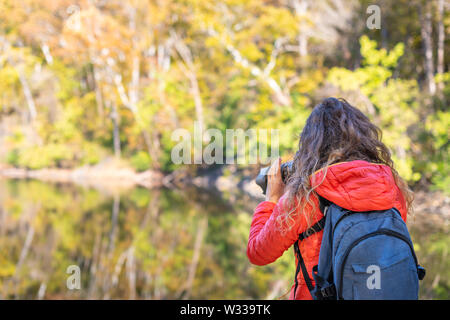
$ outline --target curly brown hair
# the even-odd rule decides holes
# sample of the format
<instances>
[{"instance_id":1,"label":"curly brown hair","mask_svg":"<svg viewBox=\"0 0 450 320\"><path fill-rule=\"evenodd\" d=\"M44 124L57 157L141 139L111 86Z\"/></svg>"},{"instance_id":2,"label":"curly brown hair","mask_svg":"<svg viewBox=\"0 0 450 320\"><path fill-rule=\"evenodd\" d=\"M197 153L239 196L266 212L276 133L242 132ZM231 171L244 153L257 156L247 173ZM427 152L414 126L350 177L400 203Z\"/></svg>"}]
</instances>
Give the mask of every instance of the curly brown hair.
<instances>
[{"instance_id":1,"label":"curly brown hair","mask_svg":"<svg viewBox=\"0 0 450 320\"><path fill-rule=\"evenodd\" d=\"M316 207L310 198L312 194L317 195L314 189L318 187L321 182L313 188L310 183L310 176L318 170L324 168L323 182L326 176L328 166L336 163L357 160L363 160L368 162L386 165L390 167L396 183L405 198L408 214L412 209L413 194L406 183L395 170L389 149L381 142L382 134L381 130L375 125L359 110L351 105L344 99L326 98L314 108L307 120L300 137L298 150L295 155L293 162L293 171L288 180L286 188L287 194L287 207L291 208L279 217L280 226L285 222L289 228L294 216L298 212L307 212L304 208L306 204ZM311 217L306 216L306 220L310 225ZM303 207L297 211L299 205Z\"/></svg>"}]
</instances>

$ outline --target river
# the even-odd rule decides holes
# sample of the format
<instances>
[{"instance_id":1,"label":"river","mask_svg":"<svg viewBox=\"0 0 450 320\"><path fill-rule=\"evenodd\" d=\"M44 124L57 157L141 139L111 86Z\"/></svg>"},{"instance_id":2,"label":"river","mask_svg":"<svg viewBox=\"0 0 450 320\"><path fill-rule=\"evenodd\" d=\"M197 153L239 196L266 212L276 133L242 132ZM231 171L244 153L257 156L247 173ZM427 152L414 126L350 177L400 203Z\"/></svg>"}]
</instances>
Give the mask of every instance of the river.
<instances>
[{"instance_id":1,"label":"river","mask_svg":"<svg viewBox=\"0 0 450 320\"><path fill-rule=\"evenodd\" d=\"M245 255L252 210L258 202L242 192L225 193L195 188L173 189L147 189L139 187L121 190L88 188L67 184L53 184L32 180L0 180L0 299L267 299L288 298L284 294L290 289L295 271L293 252L289 250L273 264L261 267L251 265ZM421 284L420 299L450 299L450 271L448 218L430 214L420 214L408 223L420 263L427 268L427 276Z\"/></svg>"}]
</instances>

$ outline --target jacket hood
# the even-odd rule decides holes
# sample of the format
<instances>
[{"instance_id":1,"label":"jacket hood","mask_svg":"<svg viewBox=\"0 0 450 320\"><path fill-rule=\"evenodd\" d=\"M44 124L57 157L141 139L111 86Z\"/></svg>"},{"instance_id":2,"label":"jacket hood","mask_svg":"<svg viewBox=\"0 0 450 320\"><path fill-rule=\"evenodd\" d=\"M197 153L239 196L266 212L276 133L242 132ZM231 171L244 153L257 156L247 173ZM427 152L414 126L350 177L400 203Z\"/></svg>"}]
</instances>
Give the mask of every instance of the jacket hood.
<instances>
[{"instance_id":1,"label":"jacket hood","mask_svg":"<svg viewBox=\"0 0 450 320\"><path fill-rule=\"evenodd\" d=\"M403 196L396 184L391 170L389 166L381 164L375 164L360 160L338 163L316 172L311 178L311 182L312 186L318 186L315 190L318 194L343 208L353 211L360 211L385 210L394 207L399 210L404 220L406 220L406 206Z\"/></svg>"}]
</instances>

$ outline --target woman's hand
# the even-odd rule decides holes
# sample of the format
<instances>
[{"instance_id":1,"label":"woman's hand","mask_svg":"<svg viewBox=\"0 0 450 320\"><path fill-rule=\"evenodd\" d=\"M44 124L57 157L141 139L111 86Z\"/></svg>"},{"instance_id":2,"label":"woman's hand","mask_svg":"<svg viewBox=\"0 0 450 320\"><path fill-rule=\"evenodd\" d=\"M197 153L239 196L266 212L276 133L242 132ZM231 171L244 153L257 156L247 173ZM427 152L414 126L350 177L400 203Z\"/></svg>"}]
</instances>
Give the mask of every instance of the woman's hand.
<instances>
[{"instance_id":1,"label":"woman's hand","mask_svg":"<svg viewBox=\"0 0 450 320\"><path fill-rule=\"evenodd\" d=\"M273 162L268 172L267 179L268 179L266 195L266 201L277 203L278 201L284 193L285 184L282 180L281 173L281 158L279 158Z\"/></svg>"}]
</instances>

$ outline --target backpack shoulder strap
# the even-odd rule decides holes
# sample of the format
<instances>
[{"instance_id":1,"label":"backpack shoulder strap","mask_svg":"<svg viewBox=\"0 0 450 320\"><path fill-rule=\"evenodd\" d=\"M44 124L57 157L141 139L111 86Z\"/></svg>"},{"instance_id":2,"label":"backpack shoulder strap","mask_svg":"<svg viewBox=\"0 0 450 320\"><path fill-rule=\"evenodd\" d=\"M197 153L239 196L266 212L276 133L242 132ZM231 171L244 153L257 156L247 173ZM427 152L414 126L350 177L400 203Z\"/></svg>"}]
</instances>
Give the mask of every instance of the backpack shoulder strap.
<instances>
[{"instance_id":1,"label":"backpack shoulder strap","mask_svg":"<svg viewBox=\"0 0 450 320\"><path fill-rule=\"evenodd\" d=\"M313 234L318 232L322 230L324 228L325 222L325 217L322 217L319 221L305 231L299 235L298 240L298 241L302 241L307 238Z\"/></svg>"},{"instance_id":2,"label":"backpack shoulder strap","mask_svg":"<svg viewBox=\"0 0 450 320\"><path fill-rule=\"evenodd\" d=\"M311 292L314 288L314 287L310 278L305 264L298 245L298 239L294 244L294 249L297 256L298 261L295 276L294 298L295 300L295 296L298 285L298 274L300 270L301 269L303 277L307 286L309 291Z\"/></svg>"},{"instance_id":3,"label":"backpack shoulder strap","mask_svg":"<svg viewBox=\"0 0 450 320\"><path fill-rule=\"evenodd\" d=\"M325 215L319 221L305 231L299 235L298 240L294 244L294 250L297 257L298 262L296 270L295 276L294 299L298 285L298 274L301 269L302 274L309 291L311 292L315 290L308 272L303 258L300 251L299 246L299 241L302 241L310 236L315 233L320 232L324 228L326 219L326 211L329 205L330 205L329 201L319 195L319 201L320 211Z\"/></svg>"},{"instance_id":4,"label":"backpack shoulder strap","mask_svg":"<svg viewBox=\"0 0 450 320\"><path fill-rule=\"evenodd\" d=\"M319 195L318 194L319 202L319 207L321 212L325 215L326 213L326 209L333 203L327 199Z\"/></svg>"}]
</instances>

